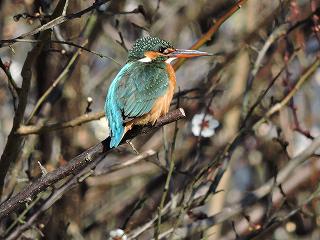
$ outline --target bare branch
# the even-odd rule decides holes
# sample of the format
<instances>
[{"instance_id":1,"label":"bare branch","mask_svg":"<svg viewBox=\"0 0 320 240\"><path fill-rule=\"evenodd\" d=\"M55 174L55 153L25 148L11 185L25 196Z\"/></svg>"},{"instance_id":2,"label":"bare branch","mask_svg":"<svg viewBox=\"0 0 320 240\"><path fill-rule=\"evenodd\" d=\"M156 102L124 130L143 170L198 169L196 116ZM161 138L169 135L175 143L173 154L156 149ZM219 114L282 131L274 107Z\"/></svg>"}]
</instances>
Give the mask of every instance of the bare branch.
<instances>
[{"instance_id":1,"label":"bare branch","mask_svg":"<svg viewBox=\"0 0 320 240\"><path fill-rule=\"evenodd\" d=\"M44 124L32 125L21 125L17 131L16 132L16 133L21 135L38 134L51 131L67 128L79 126L86 123L103 118L105 115L104 111L100 111L100 112L91 113L87 113L71 120L62 122L43 125ZM191 89L189 90L182 91L180 92L175 94L174 97L175 98L182 96L189 93L190 92L196 91L199 89Z\"/></svg>"},{"instance_id":2,"label":"bare branch","mask_svg":"<svg viewBox=\"0 0 320 240\"><path fill-rule=\"evenodd\" d=\"M32 36L40 32L50 29L67 21L72 19L79 18L83 15L92 11L93 10L106 3L111 0L105 0L103 1L97 1L91 5L91 6L76 13L69 14L65 16L63 15L58 16L47 23L27 33L25 33L15 38L11 39L4 40L0 40L0 49L4 43L10 43L12 44L16 42L15 40L24 38Z\"/></svg>"},{"instance_id":3,"label":"bare branch","mask_svg":"<svg viewBox=\"0 0 320 240\"><path fill-rule=\"evenodd\" d=\"M84 170L68 179L67 182L57 189L56 188L45 201L41 208L36 210L28 220L22 225L16 228L10 235L5 238L9 240L11 239L15 239L20 236L23 232L32 227L32 225L38 218L41 214L47 210L59 200L63 195L76 186L80 182L84 181L84 179L92 175L93 169L102 161L96 160L98 161L93 162L87 166ZM131 166L156 154L155 150L148 150L133 158L126 160L120 159L116 159L108 165L107 169L104 169L103 174L109 173L115 171Z\"/></svg>"},{"instance_id":4,"label":"bare branch","mask_svg":"<svg viewBox=\"0 0 320 240\"><path fill-rule=\"evenodd\" d=\"M37 102L29 117L28 116L27 124L29 123L34 115L38 110L40 107L50 94L58 85L61 82L66 78L72 67L75 63L79 56L81 51L81 49L77 49L77 50L70 59L67 65L53 83L45 92L40 98Z\"/></svg>"},{"instance_id":5,"label":"bare branch","mask_svg":"<svg viewBox=\"0 0 320 240\"><path fill-rule=\"evenodd\" d=\"M187 236L190 236L191 233L201 232L214 225L224 222L229 219L241 213L246 207L251 206L256 202L271 192L273 188L274 183L274 179L272 178L265 184L251 193L247 194L249 195L239 203L226 208L217 214L202 220L196 221L188 225L179 228L175 231L180 240ZM292 158L284 169L281 170L277 176L277 185L282 184L292 173L295 169L313 155L316 150L320 147L320 137L317 137L303 152L294 158ZM159 238L162 239L173 232L173 227L166 232L162 234Z\"/></svg>"},{"instance_id":6,"label":"bare branch","mask_svg":"<svg viewBox=\"0 0 320 240\"><path fill-rule=\"evenodd\" d=\"M239 0L223 15L217 20L213 26L209 29L207 33L202 36L196 43L192 45L190 49L197 49L204 45L206 42L210 41L212 37L218 30L223 23L236 12L240 9L242 5L246 3L247 0ZM176 71L185 61L185 59L179 59L173 66Z\"/></svg>"},{"instance_id":7,"label":"bare branch","mask_svg":"<svg viewBox=\"0 0 320 240\"><path fill-rule=\"evenodd\" d=\"M293 88L280 102L276 104L268 110L264 117L256 123L255 122L254 128L255 128L268 118L272 116L274 114L279 111L285 106L287 105L289 101L302 86L306 80L307 81L310 78L320 65L320 59L318 58L316 58L316 59L308 68L305 72L299 79Z\"/></svg>"},{"instance_id":8,"label":"bare branch","mask_svg":"<svg viewBox=\"0 0 320 240\"><path fill-rule=\"evenodd\" d=\"M85 151L71 160L65 165L43 176L24 188L23 190L0 205L0 219L15 211L27 201L27 199L33 198L39 193L43 191L48 187L51 186L58 181L72 174L76 174L82 170L86 167L91 163L103 157L111 150L109 146L110 142L110 136L108 138ZM184 118L185 116L184 110L181 108L168 113L166 116L159 119L154 126L148 126L140 128L136 128L129 132L123 139L122 144L128 139L134 138L140 134L145 134L151 131L169 123Z\"/></svg>"}]
</instances>

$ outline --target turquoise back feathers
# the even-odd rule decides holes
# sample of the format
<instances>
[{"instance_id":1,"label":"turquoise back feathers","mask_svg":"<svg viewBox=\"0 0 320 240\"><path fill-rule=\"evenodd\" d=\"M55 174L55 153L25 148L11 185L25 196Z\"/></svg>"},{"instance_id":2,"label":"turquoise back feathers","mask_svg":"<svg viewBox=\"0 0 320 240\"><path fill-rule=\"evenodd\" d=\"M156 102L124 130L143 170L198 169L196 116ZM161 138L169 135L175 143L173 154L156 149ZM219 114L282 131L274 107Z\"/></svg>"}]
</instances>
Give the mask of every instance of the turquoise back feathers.
<instances>
[{"instance_id":1,"label":"turquoise back feathers","mask_svg":"<svg viewBox=\"0 0 320 240\"><path fill-rule=\"evenodd\" d=\"M124 127L125 121L141 116L150 112L157 98L165 94L169 84L169 78L166 69L166 65L164 62L146 63L137 61L133 62L128 62L120 71L112 82L109 88L105 104L105 112L108 120L111 138L110 147L115 147L119 145L122 139L124 132Z\"/></svg>"},{"instance_id":2,"label":"turquoise back feathers","mask_svg":"<svg viewBox=\"0 0 320 240\"><path fill-rule=\"evenodd\" d=\"M122 138L122 137L124 130L122 115L122 112L119 106L117 96L119 82L120 82L122 78L126 76L128 68L129 68L131 64L126 64L120 71L117 75L116 77L111 84L107 93L107 95L104 108L106 116L108 120L109 129L110 133L111 140L110 144L110 148L118 146Z\"/></svg>"}]
</instances>

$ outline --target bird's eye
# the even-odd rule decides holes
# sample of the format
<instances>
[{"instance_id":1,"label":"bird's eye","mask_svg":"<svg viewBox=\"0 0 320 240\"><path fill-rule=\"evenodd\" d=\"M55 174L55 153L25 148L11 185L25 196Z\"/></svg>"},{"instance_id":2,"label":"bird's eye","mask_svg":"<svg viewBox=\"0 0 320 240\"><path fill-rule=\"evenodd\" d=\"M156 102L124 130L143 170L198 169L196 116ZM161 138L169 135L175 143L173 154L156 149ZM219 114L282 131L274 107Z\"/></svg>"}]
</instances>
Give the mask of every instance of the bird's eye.
<instances>
[{"instance_id":1,"label":"bird's eye","mask_svg":"<svg viewBox=\"0 0 320 240\"><path fill-rule=\"evenodd\" d=\"M167 48L163 47L160 47L159 50L160 53L166 53Z\"/></svg>"}]
</instances>

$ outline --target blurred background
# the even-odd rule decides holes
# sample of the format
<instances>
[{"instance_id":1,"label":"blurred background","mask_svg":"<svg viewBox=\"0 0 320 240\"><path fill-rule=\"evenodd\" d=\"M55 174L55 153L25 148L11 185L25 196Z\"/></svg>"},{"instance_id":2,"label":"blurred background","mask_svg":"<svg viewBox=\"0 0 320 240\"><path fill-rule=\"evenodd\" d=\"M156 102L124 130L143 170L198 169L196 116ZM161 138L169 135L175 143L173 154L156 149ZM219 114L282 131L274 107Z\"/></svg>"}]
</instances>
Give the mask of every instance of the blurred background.
<instances>
[{"instance_id":1,"label":"blurred background","mask_svg":"<svg viewBox=\"0 0 320 240\"><path fill-rule=\"evenodd\" d=\"M153 239L198 239L320 239L320 215L318 185L320 174L320 151L315 150L296 163L297 159L312 143L316 143L320 132L320 79L319 56L320 39L319 0L247 0L238 6L238 11L228 17L211 39L202 46L201 50L217 54L213 57L188 60L177 71L177 89L171 108L183 107L187 117L149 134L139 136L132 141L132 145L126 144L112 151L94 167L68 177L41 193L24 208L2 220L0 224L0 236L7 239ZM46 44L35 61L23 124L16 133L24 136L19 152L7 171L1 200L4 201L43 174L66 164L74 157L108 136L108 126L102 112L108 86L126 60L127 54L135 40L143 36L156 36L169 41L177 48L188 48L204 36L235 4L235 0L119 0L109 1L76 18L71 18L51 29L51 41ZM22 86L21 71L27 55L39 38L38 33L10 42L1 42L0 99L0 154L4 151L11 130L18 101L15 89ZM48 22L59 0L5 0L0 2L0 39L13 39ZM90 121L67 128L37 130L37 126L66 122L76 119L87 114L97 114ZM67 16L81 11L100 1L80 0L69 2L66 11ZM109 163L120 161L128 164L110 172ZM114 229L122 229L127 238L120 232ZM263 193L263 186L269 188ZM159 214L163 215L159 224Z\"/></svg>"}]
</instances>

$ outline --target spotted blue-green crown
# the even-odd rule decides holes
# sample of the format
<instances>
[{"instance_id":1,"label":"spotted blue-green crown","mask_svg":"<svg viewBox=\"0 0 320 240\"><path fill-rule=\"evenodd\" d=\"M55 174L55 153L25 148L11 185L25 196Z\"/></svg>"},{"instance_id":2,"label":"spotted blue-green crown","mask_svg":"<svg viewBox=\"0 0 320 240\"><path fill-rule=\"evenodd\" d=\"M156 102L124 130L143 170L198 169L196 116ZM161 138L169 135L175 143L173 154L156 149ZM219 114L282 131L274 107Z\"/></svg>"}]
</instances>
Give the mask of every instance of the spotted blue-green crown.
<instances>
[{"instance_id":1,"label":"spotted blue-green crown","mask_svg":"<svg viewBox=\"0 0 320 240\"><path fill-rule=\"evenodd\" d=\"M127 62L136 61L145 57L144 53L147 51L152 51L163 52L165 49L170 48L174 48L170 43L164 40L160 39L156 37L152 37L148 36L149 37L144 37L137 40L134 44L131 50L129 50L128 58Z\"/></svg>"}]
</instances>

